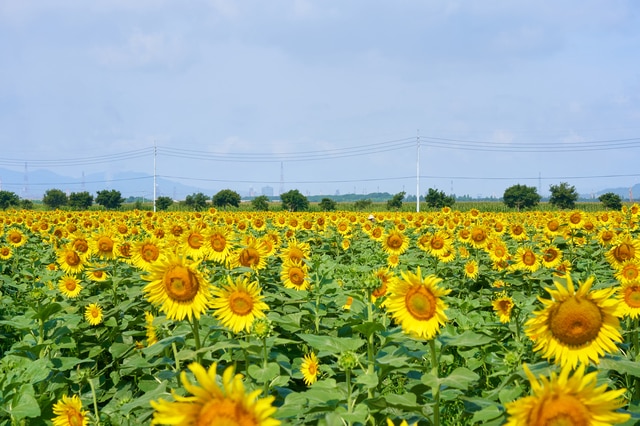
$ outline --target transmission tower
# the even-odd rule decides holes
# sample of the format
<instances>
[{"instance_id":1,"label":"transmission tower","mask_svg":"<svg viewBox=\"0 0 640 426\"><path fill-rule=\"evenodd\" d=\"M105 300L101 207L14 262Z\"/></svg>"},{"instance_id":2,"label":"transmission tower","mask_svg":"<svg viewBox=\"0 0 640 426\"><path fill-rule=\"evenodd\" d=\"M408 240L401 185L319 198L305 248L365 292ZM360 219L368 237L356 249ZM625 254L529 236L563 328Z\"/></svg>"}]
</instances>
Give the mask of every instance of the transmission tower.
<instances>
[{"instance_id":1,"label":"transmission tower","mask_svg":"<svg viewBox=\"0 0 640 426\"><path fill-rule=\"evenodd\" d=\"M279 189L280 194L283 194L284 192L284 171L283 162L281 162L280 181L280 191Z\"/></svg>"}]
</instances>

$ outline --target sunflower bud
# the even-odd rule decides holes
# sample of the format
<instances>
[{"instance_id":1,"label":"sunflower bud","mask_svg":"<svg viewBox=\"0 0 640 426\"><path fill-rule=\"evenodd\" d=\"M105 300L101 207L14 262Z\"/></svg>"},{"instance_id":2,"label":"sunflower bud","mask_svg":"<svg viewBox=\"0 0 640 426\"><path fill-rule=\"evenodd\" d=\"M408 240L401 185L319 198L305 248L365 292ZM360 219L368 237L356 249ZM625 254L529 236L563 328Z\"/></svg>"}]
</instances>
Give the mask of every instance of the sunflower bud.
<instances>
[{"instance_id":1,"label":"sunflower bud","mask_svg":"<svg viewBox=\"0 0 640 426\"><path fill-rule=\"evenodd\" d=\"M264 339L270 337L273 333L273 326L271 321L266 317L261 317L255 319L252 325L251 330L251 334L256 337L260 339Z\"/></svg>"},{"instance_id":2,"label":"sunflower bud","mask_svg":"<svg viewBox=\"0 0 640 426\"><path fill-rule=\"evenodd\" d=\"M358 357L356 353L352 351L346 351L341 354L338 359L338 366L343 370L353 370L358 363Z\"/></svg>"}]
</instances>

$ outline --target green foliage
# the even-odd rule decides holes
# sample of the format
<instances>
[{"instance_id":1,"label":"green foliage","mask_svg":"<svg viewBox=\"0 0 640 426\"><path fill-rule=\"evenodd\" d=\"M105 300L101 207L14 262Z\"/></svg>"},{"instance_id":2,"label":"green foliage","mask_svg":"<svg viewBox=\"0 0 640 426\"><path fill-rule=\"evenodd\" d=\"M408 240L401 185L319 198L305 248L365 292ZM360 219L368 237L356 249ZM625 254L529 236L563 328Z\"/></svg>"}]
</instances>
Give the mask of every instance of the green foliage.
<instances>
[{"instance_id":1,"label":"green foliage","mask_svg":"<svg viewBox=\"0 0 640 426\"><path fill-rule=\"evenodd\" d=\"M403 191L394 195L390 200L388 200L386 205L388 210L399 210L402 206L406 193L407 192Z\"/></svg>"},{"instance_id":2,"label":"green foliage","mask_svg":"<svg viewBox=\"0 0 640 426\"><path fill-rule=\"evenodd\" d=\"M93 197L88 191L85 191L77 193L74 192L69 195L68 204L71 208L79 210L86 210L92 205L93 201Z\"/></svg>"},{"instance_id":3,"label":"green foliage","mask_svg":"<svg viewBox=\"0 0 640 426\"><path fill-rule=\"evenodd\" d=\"M599 201L604 205L605 209L612 210L622 210L622 201L621 197L617 194L609 192L599 196Z\"/></svg>"},{"instance_id":4,"label":"green foliage","mask_svg":"<svg viewBox=\"0 0 640 426\"><path fill-rule=\"evenodd\" d=\"M20 208L24 210L30 210L34 209L34 204L32 200L26 199L21 199L20 202Z\"/></svg>"},{"instance_id":5,"label":"green foliage","mask_svg":"<svg viewBox=\"0 0 640 426\"><path fill-rule=\"evenodd\" d=\"M429 188L427 195L425 197L425 201L428 206L432 208L437 208L450 207L455 204L455 198L452 196L448 196L442 191L437 190L433 188Z\"/></svg>"},{"instance_id":6,"label":"green foliage","mask_svg":"<svg viewBox=\"0 0 640 426\"><path fill-rule=\"evenodd\" d=\"M354 209L358 211L363 211L361 210L369 209L372 204L372 200L367 198L368 199L363 199L355 201L354 204Z\"/></svg>"},{"instance_id":7,"label":"green foliage","mask_svg":"<svg viewBox=\"0 0 640 426\"><path fill-rule=\"evenodd\" d=\"M173 203L173 199L171 197L165 196L159 196L161 197L157 197L155 202L156 204L156 208L161 211L167 210Z\"/></svg>"},{"instance_id":8,"label":"green foliage","mask_svg":"<svg viewBox=\"0 0 640 426\"><path fill-rule=\"evenodd\" d=\"M20 199L18 195L13 192L4 190L0 190L0 209L5 210L11 207L17 207L20 203Z\"/></svg>"},{"instance_id":9,"label":"green foliage","mask_svg":"<svg viewBox=\"0 0 640 426\"><path fill-rule=\"evenodd\" d=\"M229 206L238 207L241 200L241 196L236 192L229 189L224 189L215 194L212 198L212 203L215 207L224 208Z\"/></svg>"},{"instance_id":10,"label":"green foliage","mask_svg":"<svg viewBox=\"0 0 640 426\"><path fill-rule=\"evenodd\" d=\"M47 207L54 210L66 205L67 205L68 201L68 197L62 190L58 189L48 189L45 193L42 201Z\"/></svg>"},{"instance_id":11,"label":"green foliage","mask_svg":"<svg viewBox=\"0 0 640 426\"><path fill-rule=\"evenodd\" d=\"M335 211L337 208L337 202L329 198L324 198L320 201L319 206L319 208L323 211Z\"/></svg>"},{"instance_id":12,"label":"green foliage","mask_svg":"<svg viewBox=\"0 0 640 426\"><path fill-rule=\"evenodd\" d=\"M541 199L541 197L537 192L537 188L524 185L517 184L506 189L503 196L503 201L506 206L512 208L516 208L518 211L522 209L529 209L537 206Z\"/></svg>"},{"instance_id":13,"label":"green foliage","mask_svg":"<svg viewBox=\"0 0 640 426\"><path fill-rule=\"evenodd\" d=\"M269 198L265 195L261 195L256 197L251 201L252 208L257 211L268 211L269 209Z\"/></svg>"},{"instance_id":14,"label":"green foliage","mask_svg":"<svg viewBox=\"0 0 640 426\"><path fill-rule=\"evenodd\" d=\"M191 194L186 196L184 203L186 206L195 211L200 211L205 210L207 206L207 202L210 198L204 194L200 192L200 193Z\"/></svg>"},{"instance_id":15,"label":"green foliage","mask_svg":"<svg viewBox=\"0 0 640 426\"><path fill-rule=\"evenodd\" d=\"M578 194L574 186L569 186L569 183L563 182L558 185L550 185L550 191L551 195L549 201L550 204L560 209L571 209L575 208L575 204L578 198Z\"/></svg>"},{"instance_id":16,"label":"green foliage","mask_svg":"<svg viewBox=\"0 0 640 426\"><path fill-rule=\"evenodd\" d=\"M106 210L112 210L119 209L124 201L120 192L116 190L100 190L102 191L97 191L97 195L95 199L96 203L103 206Z\"/></svg>"},{"instance_id":17,"label":"green foliage","mask_svg":"<svg viewBox=\"0 0 640 426\"><path fill-rule=\"evenodd\" d=\"M295 189L284 193L280 195L283 210L292 211L290 212L303 211L308 210L309 206L309 202L306 196L304 196L299 190Z\"/></svg>"}]
</instances>

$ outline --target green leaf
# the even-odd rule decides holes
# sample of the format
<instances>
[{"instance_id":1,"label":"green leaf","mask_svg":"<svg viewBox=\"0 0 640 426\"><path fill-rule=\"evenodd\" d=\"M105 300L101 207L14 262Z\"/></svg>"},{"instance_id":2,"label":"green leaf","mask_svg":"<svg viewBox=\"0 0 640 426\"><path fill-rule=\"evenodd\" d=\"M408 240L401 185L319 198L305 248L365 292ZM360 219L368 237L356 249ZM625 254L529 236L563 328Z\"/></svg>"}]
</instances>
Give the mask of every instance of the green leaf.
<instances>
[{"instance_id":1,"label":"green leaf","mask_svg":"<svg viewBox=\"0 0 640 426\"><path fill-rule=\"evenodd\" d=\"M385 329L384 325L379 322L366 322L355 326L352 328L360 333L361 333L367 338L373 334L377 332L384 331Z\"/></svg>"},{"instance_id":2,"label":"green leaf","mask_svg":"<svg viewBox=\"0 0 640 426\"><path fill-rule=\"evenodd\" d=\"M470 347L487 345L489 343L493 342L495 339L489 336L482 334L477 333L470 330L466 330L466 331L459 335L450 337L451 336L441 335L438 340L442 340L443 346L461 346Z\"/></svg>"},{"instance_id":3,"label":"green leaf","mask_svg":"<svg viewBox=\"0 0 640 426\"><path fill-rule=\"evenodd\" d=\"M21 420L25 418L33 418L41 416L41 411L37 401L34 396L35 392L32 386L29 384L21 387L19 392L14 396L10 405L5 409L17 420Z\"/></svg>"},{"instance_id":4,"label":"green leaf","mask_svg":"<svg viewBox=\"0 0 640 426\"><path fill-rule=\"evenodd\" d=\"M377 374L373 373L367 373L363 374L360 374L356 376L355 383L356 383L364 385L367 389L375 388L378 384L379 382Z\"/></svg>"},{"instance_id":5,"label":"green leaf","mask_svg":"<svg viewBox=\"0 0 640 426\"><path fill-rule=\"evenodd\" d=\"M46 305L40 308L40 310L36 312L33 316L34 319L39 319L45 321L51 317L54 314L62 310L62 306L58 303L54 302Z\"/></svg>"},{"instance_id":6,"label":"green leaf","mask_svg":"<svg viewBox=\"0 0 640 426\"><path fill-rule=\"evenodd\" d=\"M60 357L56 358L52 358L51 361L54 367L55 368L61 371L65 371L70 370L76 367L81 364L86 363L93 363L94 361L90 359L82 359L74 357Z\"/></svg>"},{"instance_id":7,"label":"green leaf","mask_svg":"<svg viewBox=\"0 0 640 426\"><path fill-rule=\"evenodd\" d=\"M269 382L274 379L278 376L280 372L280 368L279 364L275 363L268 363L266 368L253 364L249 365L248 370L248 374L253 378L259 383Z\"/></svg>"},{"instance_id":8,"label":"green leaf","mask_svg":"<svg viewBox=\"0 0 640 426\"><path fill-rule=\"evenodd\" d=\"M475 412L470 423L475 424L480 424L485 425L494 424L498 425L503 423L504 419L502 418L505 413L498 406L492 405L484 408L480 410Z\"/></svg>"},{"instance_id":9,"label":"green leaf","mask_svg":"<svg viewBox=\"0 0 640 426\"><path fill-rule=\"evenodd\" d=\"M640 377L640 363L632 361L618 357L606 357L602 359L601 358L599 367L603 370L613 370L621 374L627 374L636 377Z\"/></svg>"},{"instance_id":10,"label":"green leaf","mask_svg":"<svg viewBox=\"0 0 640 426\"><path fill-rule=\"evenodd\" d=\"M464 390L468 389L470 384L478 380L479 379L479 375L464 367L458 367L447 376L440 378L431 373L424 374L421 379L421 382L429 386L433 389L437 386L440 388L447 387Z\"/></svg>"},{"instance_id":11,"label":"green leaf","mask_svg":"<svg viewBox=\"0 0 640 426\"><path fill-rule=\"evenodd\" d=\"M348 351L356 351L366 342L362 339L358 338L341 338L323 335L322 336L306 334L299 334L298 336L318 351L326 351L332 354L339 354Z\"/></svg>"}]
</instances>

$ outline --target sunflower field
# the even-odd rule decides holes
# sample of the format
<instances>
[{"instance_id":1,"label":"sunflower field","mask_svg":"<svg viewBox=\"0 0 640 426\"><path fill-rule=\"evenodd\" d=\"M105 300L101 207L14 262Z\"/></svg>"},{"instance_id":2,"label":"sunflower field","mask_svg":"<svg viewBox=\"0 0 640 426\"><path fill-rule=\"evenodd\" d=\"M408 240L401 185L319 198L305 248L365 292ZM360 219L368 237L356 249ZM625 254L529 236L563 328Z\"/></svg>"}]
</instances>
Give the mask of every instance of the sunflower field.
<instances>
[{"instance_id":1,"label":"sunflower field","mask_svg":"<svg viewBox=\"0 0 640 426\"><path fill-rule=\"evenodd\" d=\"M634 204L617 211L458 212L447 208L431 212L317 213L207 211L203 212L0 211L0 424L5 425L306 425L580 425L637 424L640 420L640 354L638 319L640 315L640 205Z\"/></svg>"}]
</instances>

